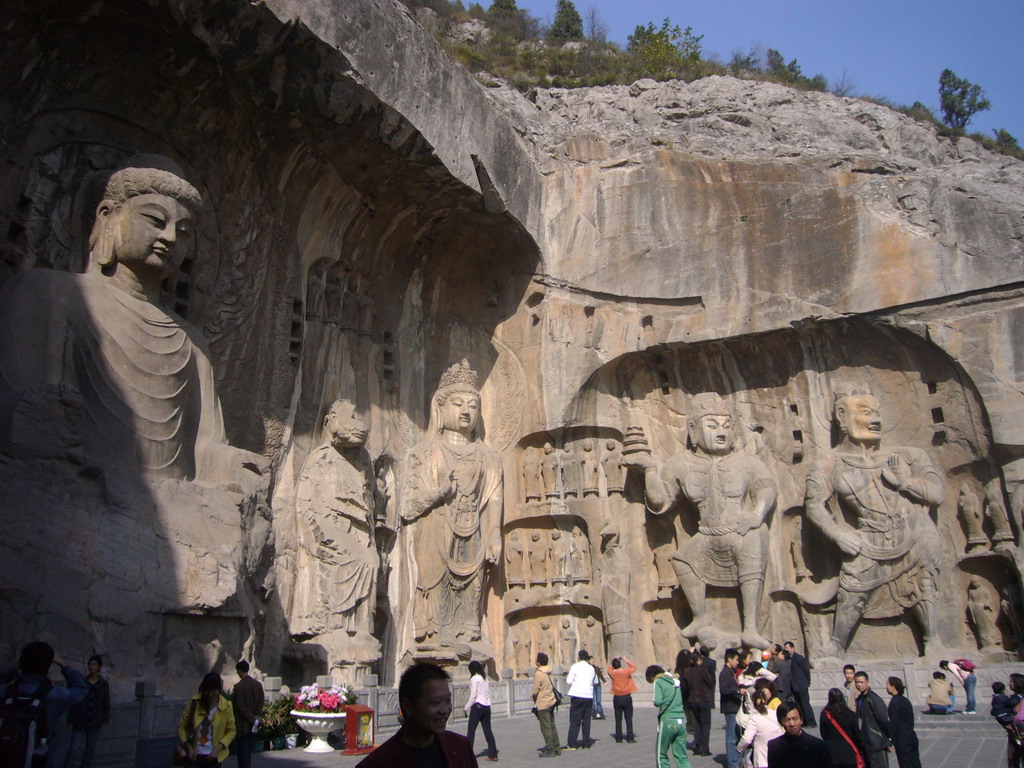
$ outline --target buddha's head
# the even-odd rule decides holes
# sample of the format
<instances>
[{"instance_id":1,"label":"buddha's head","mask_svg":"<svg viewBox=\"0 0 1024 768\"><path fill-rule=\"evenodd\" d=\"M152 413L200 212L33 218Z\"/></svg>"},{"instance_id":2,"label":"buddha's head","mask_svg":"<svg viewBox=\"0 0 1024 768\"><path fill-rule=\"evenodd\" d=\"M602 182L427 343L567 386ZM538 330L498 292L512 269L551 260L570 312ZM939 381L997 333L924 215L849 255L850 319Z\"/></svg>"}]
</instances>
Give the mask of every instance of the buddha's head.
<instances>
[{"instance_id":1,"label":"buddha's head","mask_svg":"<svg viewBox=\"0 0 1024 768\"><path fill-rule=\"evenodd\" d=\"M163 280L176 274L191 247L194 221L202 204L201 194L181 176L180 169L164 158L147 157L134 160L131 165L114 173L107 182L102 200L97 208L96 219L89 241L90 267L109 275L123 266L143 279Z\"/></svg>"}]
</instances>

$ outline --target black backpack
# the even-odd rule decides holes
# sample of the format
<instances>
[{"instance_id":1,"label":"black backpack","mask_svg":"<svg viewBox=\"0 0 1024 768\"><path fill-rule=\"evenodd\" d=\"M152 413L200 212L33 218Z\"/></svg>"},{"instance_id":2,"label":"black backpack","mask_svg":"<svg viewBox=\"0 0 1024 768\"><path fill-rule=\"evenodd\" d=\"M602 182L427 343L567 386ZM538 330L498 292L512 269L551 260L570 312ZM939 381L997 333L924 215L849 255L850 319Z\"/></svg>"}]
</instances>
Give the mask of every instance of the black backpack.
<instances>
[{"instance_id":1,"label":"black backpack","mask_svg":"<svg viewBox=\"0 0 1024 768\"><path fill-rule=\"evenodd\" d=\"M0 766L14 768L28 768L37 764L46 764L46 755L44 750L39 756L35 754L41 740L47 738L47 710L46 701L52 685L48 679L44 679L33 693L19 693L18 688L22 678L17 678L7 686L0 704Z\"/></svg>"}]
</instances>

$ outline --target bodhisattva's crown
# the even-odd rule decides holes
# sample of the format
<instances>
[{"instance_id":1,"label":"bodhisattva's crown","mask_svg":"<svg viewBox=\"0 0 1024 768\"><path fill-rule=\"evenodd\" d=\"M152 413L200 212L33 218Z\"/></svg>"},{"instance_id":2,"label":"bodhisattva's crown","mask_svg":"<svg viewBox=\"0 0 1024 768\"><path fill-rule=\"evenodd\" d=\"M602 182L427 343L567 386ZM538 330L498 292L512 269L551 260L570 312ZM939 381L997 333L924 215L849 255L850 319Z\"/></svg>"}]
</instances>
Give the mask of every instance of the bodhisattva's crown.
<instances>
[{"instance_id":1,"label":"bodhisattva's crown","mask_svg":"<svg viewBox=\"0 0 1024 768\"><path fill-rule=\"evenodd\" d=\"M478 374L470 366L467 359L464 358L460 363L457 363L448 368L441 376L439 384L439 388L443 388L457 384L467 384L475 388L477 387Z\"/></svg>"}]
</instances>

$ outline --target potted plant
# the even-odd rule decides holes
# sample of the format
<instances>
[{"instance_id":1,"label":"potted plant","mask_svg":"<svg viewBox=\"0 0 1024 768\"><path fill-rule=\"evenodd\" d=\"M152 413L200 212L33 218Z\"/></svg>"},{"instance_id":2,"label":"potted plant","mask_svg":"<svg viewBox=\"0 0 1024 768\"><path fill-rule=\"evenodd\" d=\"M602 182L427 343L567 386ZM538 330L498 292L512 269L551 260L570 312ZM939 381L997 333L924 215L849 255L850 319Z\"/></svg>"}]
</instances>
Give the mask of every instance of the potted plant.
<instances>
[{"instance_id":1,"label":"potted plant","mask_svg":"<svg viewBox=\"0 0 1024 768\"><path fill-rule=\"evenodd\" d=\"M270 743L272 749L284 749L287 736L298 732L298 727L294 718L291 714L293 703L291 697L283 697L271 703L264 708L257 734L258 739Z\"/></svg>"},{"instance_id":2,"label":"potted plant","mask_svg":"<svg viewBox=\"0 0 1024 768\"><path fill-rule=\"evenodd\" d=\"M352 686L342 685L335 685L330 688L323 688L317 685L304 686L293 700L293 708L290 713L301 728L311 735L311 741L304 751L309 752L329 752L334 751L327 741L328 734L343 727L346 715L344 711L345 706L356 702L357 698Z\"/></svg>"}]
</instances>

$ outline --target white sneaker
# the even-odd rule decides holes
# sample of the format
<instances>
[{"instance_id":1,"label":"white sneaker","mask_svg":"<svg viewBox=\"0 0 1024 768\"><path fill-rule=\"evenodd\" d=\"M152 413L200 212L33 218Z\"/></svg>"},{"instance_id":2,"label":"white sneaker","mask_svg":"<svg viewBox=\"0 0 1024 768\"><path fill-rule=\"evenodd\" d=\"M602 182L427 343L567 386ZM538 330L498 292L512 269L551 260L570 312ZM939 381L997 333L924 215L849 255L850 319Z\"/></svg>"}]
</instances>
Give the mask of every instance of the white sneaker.
<instances>
[{"instance_id":1,"label":"white sneaker","mask_svg":"<svg viewBox=\"0 0 1024 768\"><path fill-rule=\"evenodd\" d=\"M970 710L966 711L965 710L964 714L969 715L973 715L977 714L976 711Z\"/></svg>"}]
</instances>

